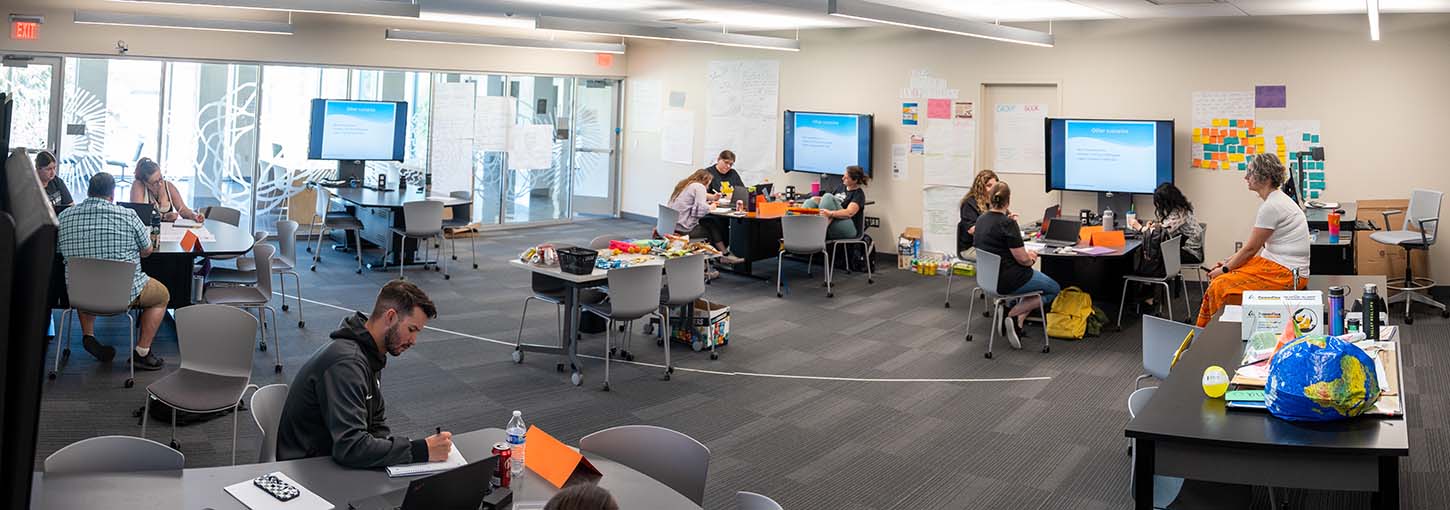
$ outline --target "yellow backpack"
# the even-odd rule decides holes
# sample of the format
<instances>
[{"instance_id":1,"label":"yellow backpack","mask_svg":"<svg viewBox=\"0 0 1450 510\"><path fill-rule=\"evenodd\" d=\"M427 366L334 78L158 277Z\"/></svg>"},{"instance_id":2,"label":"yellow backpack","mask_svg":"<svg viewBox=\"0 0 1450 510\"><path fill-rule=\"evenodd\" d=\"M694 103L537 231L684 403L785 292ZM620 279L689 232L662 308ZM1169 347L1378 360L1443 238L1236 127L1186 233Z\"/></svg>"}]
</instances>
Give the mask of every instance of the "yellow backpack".
<instances>
[{"instance_id":1,"label":"yellow backpack","mask_svg":"<svg viewBox=\"0 0 1450 510\"><path fill-rule=\"evenodd\" d=\"M1073 286L1062 290L1052 303L1050 311L1047 315L1047 332L1050 337L1058 339L1082 339L1086 332L1089 318L1093 313L1093 308L1091 296L1077 287Z\"/></svg>"}]
</instances>

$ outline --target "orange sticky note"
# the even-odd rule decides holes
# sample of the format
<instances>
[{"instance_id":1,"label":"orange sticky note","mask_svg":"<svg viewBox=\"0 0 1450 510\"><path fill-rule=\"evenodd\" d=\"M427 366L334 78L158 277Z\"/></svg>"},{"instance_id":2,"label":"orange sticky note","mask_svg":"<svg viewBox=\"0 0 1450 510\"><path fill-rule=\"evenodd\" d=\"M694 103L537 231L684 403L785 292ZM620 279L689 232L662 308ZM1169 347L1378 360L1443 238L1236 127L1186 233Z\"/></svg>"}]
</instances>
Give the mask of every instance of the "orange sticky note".
<instances>
[{"instance_id":1,"label":"orange sticky note","mask_svg":"<svg viewBox=\"0 0 1450 510\"><path fill-rule=\"evenodd\" d=\"M1250 145L1245 148L1245 153L1248 154L1255 154L1256 150L1255 147L1257 146Z\"/></svg>"},{"instance_id":2,"label":"orange sticky note","mask_svg":"<svg viewBox=\"0 0 1450 510\"><path fill-rule=\"evenodd\" d=\"M198 236L193 233L191 229L187 229L180 242L181 247L186 251L189 252L201 251L200 241Z\"/></svg>"},{"instance_id":3,"label":"orange sticky note","mask_svg":"<svg viewBox=\"0 0 1450 510\"><path fill-rule=\"evenodd\" d=\"M1200 159L1193 159L1192 163L1192 167L1196 168L1200 168L1204 165L1202 165L1202 160Z\"/></svg>"},{"instance_id":4,"label":"orange sticky note","mask_svg":"<svg viewBox=\"0 0 1450 510\"><path fill-rule=\"evenodd\" d=\"M578 452L543 431L532 424L526 434L529 438L528 449L525 458L525 466L539 475L557 488L561 488L580 466L596 475L602 474L591 463Z\"/></svg>"},{"instance_id":5,"label":"orange sticky note","mask_svg":"<svg viewBox=\"0 0 1450 510\"><path fill-rule=\"evenodd\" d=\"M1247 128L1253 128L1254 122L1252 119L1246 119L1248 120L1244 120L1240 121L1240 126Z\"/></svg>"}]
</instances>

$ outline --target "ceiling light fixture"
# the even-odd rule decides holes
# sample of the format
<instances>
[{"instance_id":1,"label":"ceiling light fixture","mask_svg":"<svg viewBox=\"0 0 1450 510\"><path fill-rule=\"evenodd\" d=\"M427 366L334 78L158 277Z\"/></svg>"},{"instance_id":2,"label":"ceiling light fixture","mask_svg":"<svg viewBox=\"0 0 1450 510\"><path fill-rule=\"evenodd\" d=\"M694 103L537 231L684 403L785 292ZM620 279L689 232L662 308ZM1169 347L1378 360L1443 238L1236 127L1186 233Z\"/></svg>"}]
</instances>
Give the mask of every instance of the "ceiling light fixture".
<instances>
[{"instance_id":1,"label":"ceiling light fixture","mask_svg":"<svg viewBox=\"0 0 1450 510\"><path fill-rule=\"evenodd\" d=\"M394 29L388 29L385 36L386 40L395 41L470 45L516 48L538 49L598 53L625 54L625 45L618 43L603 43L572 41L523 39L482 35Z\"/></svg>"},{"instance_id":2,"label":"ceiling light fixture","mask_svg":"<svg viewBox=\"0 0 1450 510\"><path fill-rule=\"evenodd\" d=\"M541 16L536 19L536 27L540 29L625 37L711 44L715 45L785 51L800 51L799 41L792 39L700 30L683 29L668 27L647 26L610 22Z\"/></svg>"},{"instance_id":3,"label":"ceiling light fixture","mask_svg":"<svg viewBox=\"0 0 1450 510\"><path fill-rule=\"evenodd\" d=\"M894 7L858 0L829 0L827 14L852 19L959 35L1043 47L1054 47L1055 37L1047 33L1002 25L952 18L920 11Z\"/></svg>"},{"instance_id":4,"label":"ceiling light fixture","mask_svg":"<svg viewBox=\"0 0 1450 510\"><path fill-rule=\"evenodd\" d=\"M1369 21L1370 33L1370 37L1372 41L1380 41L1379 8L1379 0L1367 0L1367 13Z\"/></svg>"},{"instance_id":5,"label":"ceiling light fixture","mask_svg":"<svg viewBox=\"0 0 1450 510\"><path fill-rule=\"evenodd\" d=\"M293 25L283 22L240 20L228 20L121 13L101 11L74 11L74 23L81 24L127 26L255 33L281 35L293 35Z\"/></svg>"},{"instance_id":6,"label":"ceiling light fixture","mask_svg":"<svg viewBox=\"0 0 1450 510\"><path fill-rule=\"evenodd\" d=\"M420 14L420 7L417 3L387 0L112 0L124 2L235 8L328 14L392 17L418 18Z\"/></svg>"}]
</instances>

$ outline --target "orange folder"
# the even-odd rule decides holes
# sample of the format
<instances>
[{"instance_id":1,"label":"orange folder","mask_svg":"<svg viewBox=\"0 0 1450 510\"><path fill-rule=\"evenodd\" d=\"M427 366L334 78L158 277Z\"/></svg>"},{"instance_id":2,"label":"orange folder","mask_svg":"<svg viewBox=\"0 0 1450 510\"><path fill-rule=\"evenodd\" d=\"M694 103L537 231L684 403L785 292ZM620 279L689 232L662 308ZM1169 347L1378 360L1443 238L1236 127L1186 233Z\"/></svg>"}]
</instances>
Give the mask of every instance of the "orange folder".
<instances>
[{"instance_id":1,"label":"orange folder","mask_svg":"<svg viewBox=\"0 0 1450 510\"><path fill-rule=\"evenodd\" d=\"M197 252L201 251L200 238L189 229L187 229L180 242L181 247L188 252Z\"/></svg>"},{"instance_id":2,"label":"orange folder","mask_svg":"<svg viewBox=\"0 0 1450 510\"><path fill-rule=\"evenodd\" d=\"M762 202L757 204L757 216L771 217L772 216L784 216L791 205L786 202Z\"/></svg>"},{"instance_id":3,"label":"orange folder","mask_svg":"<svg viewBox=\"0 0 1450 510\"><path fill-rule=\"evenodd\" d=\"M1125 238L1124 233L1120 230L1102 231L1094 232L1091 237L1091 245L1094 246L1112 248L1121 248L1125 246Z\"/></svg>"},{"instance_id":4,"label":"orange folder","mask_svg":"<svg viewBox=\"0 0 1450 510\"><path fill-rule=\"evenodd\" d=\"M1097 226L1082 226L1079 231L1080 242L1086 242L1090 240L1095 232L1102 232L1103 227L1099 225Z\"/></svg>"},{"instance_id":5,"label":"orange folder","mask_svg":"<svg viewBox=\"0 0 1450 510\"><path fill-rule=\"evenodd\" d=\"M525 458L525 466L539 475L557 488L561 488L576 471L581 468L596 475L603 474L578 452L531 424L525 436L529 438Z\"/></svg>"}]
</instances>

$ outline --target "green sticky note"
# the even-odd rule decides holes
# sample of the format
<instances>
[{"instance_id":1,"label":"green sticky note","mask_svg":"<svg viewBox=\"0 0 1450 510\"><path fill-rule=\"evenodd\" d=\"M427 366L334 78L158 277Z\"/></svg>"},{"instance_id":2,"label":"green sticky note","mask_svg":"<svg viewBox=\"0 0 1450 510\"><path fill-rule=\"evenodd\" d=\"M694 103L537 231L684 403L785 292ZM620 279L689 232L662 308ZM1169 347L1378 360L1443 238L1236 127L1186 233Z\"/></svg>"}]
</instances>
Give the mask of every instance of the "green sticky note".
<instances>
[{"instance_id":1,"label":"green sticky note","mask_svg":"<svg viewBox=\"0 0 1450 510\"><path fill-rule=\"evenodd\" d=\"M1310 180L1325 181L1325 174L1322 172L1310 172L1306 174L1306 178Z\"/></svg>"},{"instance_id":2,"label":"green sticky note","mask_svg":"<svg viewBox=\"0 0 1450 510\"><path fill-rule=\"evenodd\" d=\"M1237 401L1260 402L1264 401L1265 397L1263 390L1233 390L1226 393L1224 398L1228 401Z\"/></svg>"},{"instance_id":3,"label":"green sticky note","mask_svg":"<svg viewBox=\"0 0 1450 510\"><path fill-rule=\"evenodd\" d=\"M1311 143L1319 143L1320 139L1319 135L1316 134L1311 136Z\"/></svg>"},{"instance_id":4,"label":"green sticky note","mask_svg":"<svg viewBox=\"0 0 1450 510\"><path fill-rule=\"evenodd\" d=\"M1308 142L1312 140L1312 135L1308 133L1304 133L1302 136L1302 141Z\"/></svg>"},{"instance_id":5,"label":"green sticky note","mask_svg":"<svg viewBox=\"0 0 1450 510\"><path fill-rule=\"evenodd\" d=\"M1239 143L1239 138L1237 137L1227 137L1223 140L1225 144L1233 145Z\"/></svg>"},{"instance_id":6,"label":"green sticky note","mask_svg":"<svg viewBox=\"0 0 1450 510\"><path fill-rule=\"evenodd\" d=\"M1310 191L1309 194L1311 199L1318 199L1320 196L1320 192L1318 191Z\"/></svg>"},{"instance_id":7,"label":"green sticky note","mask_svg":"<svg viewBox=\"0 0 1450 510\"><path fill-rule=\"evenodd\" d=\"M1229 122L1229 127L1237 127L1238 125L1238 120L1236 119L1230 119Z\"/></svg>"},{"instance_id":8,"label":"green sticky note","mask_svg":"<svg viewBox=\"0 0 1450 510\"><path fill-rule=\"evenodd\" d=\"M1212 153L1210 152L1205 152L1202 159L1207 160L1212 160Z\"/></svg>"},{"instance_id":9,"label":"green sticky note","mask_svg":"<svg viewBox=\"0 0 1450 510\"><path fill-rule=\"evenodd\" d=\"M1245 163L1239 163L1238 166L1238 170L1242 171L1246 170L1247 166Z\"/></svg>"},{"instance_id":10,"label":"green sticky note","mask_svg":"<svg viewBox=\"0 0 1450 510\"><path fill-rule=\"evenodd\" d=\"M1315 190L1324 190L1326 187L1324 181L1310 181L1307 183L1308 189Z\"/></svg>"},{"instance_id":11,"label":"green sticky note","mask_svg":"<svg viewBox=\"0 0 1450 510\"><path fill-rule=\"evenodd\" d=\"M1321 171L1324 170L1324 163L1323 161L1319 161L1317 162L1316 163L1316 169Z\"/></svg>"}]
</instances>

